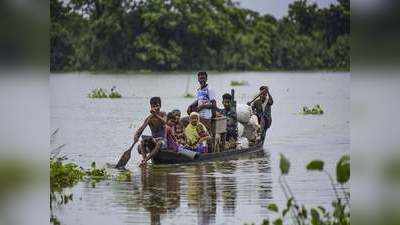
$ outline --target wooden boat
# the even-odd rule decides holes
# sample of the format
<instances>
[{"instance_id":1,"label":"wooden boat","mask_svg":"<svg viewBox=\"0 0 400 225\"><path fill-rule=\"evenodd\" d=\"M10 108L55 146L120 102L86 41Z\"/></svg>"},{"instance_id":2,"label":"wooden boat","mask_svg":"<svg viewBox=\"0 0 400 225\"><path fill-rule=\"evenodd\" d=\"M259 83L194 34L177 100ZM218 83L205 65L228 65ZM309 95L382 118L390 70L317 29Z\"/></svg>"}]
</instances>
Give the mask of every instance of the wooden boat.
<instances>
[{"instance_id":1,"label":"wooden boat","mask_svg":"<svg viewBox=\"0 0 400 225\"><path fill-rule=\"evenodd\" d=\"M175 151L169 150L165 150L161 151L151 159L154 164L181 164L202 162L227 160L236 159L242 157L259 157L265 154L264 153L263 147L260 143L260 145L250 146L252 147L241 149L234 149L211 153L201 154L197 154L195 158L191 158L183 154L181 154Z\"/></svg>"},{"instance_id":2,"label":"wooden boat","mask_svg":"<svg viewBox=\"0 0 400 225\"><path fill-rule=\"evenodd\" d=\"M224 160L236 158L240 156L259 156L264 154L263 145L262 146L263 141L261 140L256 144L246 148L240 149L225 149L225 137L227 126L227 118L223 117L217 117L212 119L211 124L211 130L212 138L209 146L211 147L213 153L206 153L198 154L194 157L190 157L184 154L171 150L160 150L157 154L153 156L152 161L155 164L169 164L192 163L219 160ZM234 91L232 88L231 92L232 100L231 105L236 112L236 102L234 99Z\"/></svg>"}]
</instances>

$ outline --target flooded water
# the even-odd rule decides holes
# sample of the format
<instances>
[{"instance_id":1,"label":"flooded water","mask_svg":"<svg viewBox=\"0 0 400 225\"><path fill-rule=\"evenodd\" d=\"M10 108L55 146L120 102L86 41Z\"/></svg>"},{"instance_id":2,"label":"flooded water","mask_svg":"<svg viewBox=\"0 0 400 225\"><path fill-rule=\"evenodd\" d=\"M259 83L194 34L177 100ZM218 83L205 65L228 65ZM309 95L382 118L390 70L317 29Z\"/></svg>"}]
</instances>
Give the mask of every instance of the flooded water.
<instances>
[{"instance_id":1,"label":"flooded water","mask_svg":"<svg viewBox=\"0 0 400 225\"><path fill-rule=\"evenodd\" d=\"M55 208L54 212L62 224L175 224L199 224L241 224L253 222L257 224L270 215L265 206L273 202L283 205L286 201L278 183L279 173L279 153L286 155L291 160L291 170L287 179L299 203L309 206L320 205L329 207L334 195L327 178L324 174L306 172L305 164L313 159L321 159L325 161L327 169L335 175L334 168L337 160L350 149L350 74L345 73L239 73L209 74L209 85L215 90L220 108L222 94L230 91L230 81L247 80L249 85L235 87L238 104L247 102L254 96L261 85L268 85L274 100L272 111L273 121L264 146L265 156L249 159L244 158L236 160L189 165L151 166L142 171L138 166L140 159L134 150L127 168L133 173L130 182L116 181L117 171L109 170L112 176L110 180L98 183L94 189L90 183L83 182L72 188L73 201L63 206ZM93 160L100 166L116 162L123 151L130 146L133 132L149 112L149 97L161 95L164 112L177 108L184 112L193 99L183 98L188 83L188 91L194 93L197 84L195 76L186 74L123 75L55 74L50 77L51 93L51 124L52 130L59 128L54 145L66 144L62 151L70 160L88 169ZM105 88L109 90L114 84L124 97L120 99L88 99L87 94L94 88ZM319 116L306 116L298 114L302 106L320 104L326 112Z\"/></svg>"}]
</instances>

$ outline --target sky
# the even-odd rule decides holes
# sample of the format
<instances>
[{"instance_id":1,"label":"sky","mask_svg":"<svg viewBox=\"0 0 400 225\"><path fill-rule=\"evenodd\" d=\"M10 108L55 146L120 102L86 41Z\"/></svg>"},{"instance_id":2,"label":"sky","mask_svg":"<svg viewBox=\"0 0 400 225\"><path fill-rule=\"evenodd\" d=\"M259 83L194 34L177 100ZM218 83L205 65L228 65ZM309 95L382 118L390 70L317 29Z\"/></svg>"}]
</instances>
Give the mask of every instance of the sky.
<instances>
[{"instance_id":1,"label":"sky","mask_svg":"<svg viewBox=\"0 0 400 225\"><path fill-rule=\"evenodd\" d=\"M288 5L295 1L296 0L236 0L236 2L239 2L241 7L250 9L261 13L262 14L272 14L275 18L279 19L287 15L288 7ZM337 3L337 1L335 0L308 0L311 2L316 2L318 6L322 8L325 7L329 6L330 4Z\"/></svg>"}]
</instances>

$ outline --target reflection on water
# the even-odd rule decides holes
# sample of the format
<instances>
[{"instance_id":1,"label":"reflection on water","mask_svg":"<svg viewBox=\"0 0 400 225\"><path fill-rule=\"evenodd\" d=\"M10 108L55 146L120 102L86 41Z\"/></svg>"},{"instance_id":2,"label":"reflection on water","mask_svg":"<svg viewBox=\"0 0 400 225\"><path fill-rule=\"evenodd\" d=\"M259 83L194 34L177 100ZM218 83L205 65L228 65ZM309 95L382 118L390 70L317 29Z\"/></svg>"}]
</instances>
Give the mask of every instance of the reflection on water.
<instances>
[{"instance_id":1,"label":"reflection on water","mask_svg":"<svg viewBox=\"0 0 400 225\"><path fill-rule=\"evenodd\" d=\"M265 156L254 161L241 160L207 163L193 165L155 166L144 168L134 175L130 181L113 185L110 189L114 197L110 200L118 203L118 211L123 216L129 215L129 220L125 223L136 223L142 219L143 214L148 214L148 220L141 222L152 224L170 224L170 220L175 224L197 224L202 225L213 224L220 223L233 224L236 220L247 217L240 212L236 212L238 204L252 208L255 213L260 212L265 216L267 212L265 208L267 200L271 198L271 179L268 158ZM91 201L98 201L94 196L90 196L82 204L87 205ZM248 170L244 176L238 176L238 170ZM254 216L248 215L247 221L255 221ZM248 197L257 193L257 196ZM110 203L114 209L115 204ZM251 178L257 176L257 180ZM119 217L115 214L110 216ZM102 189L101 185L96 187ZM253 184L249 183L250 178ZM96 210L95 207L89 210Z\"/></svg>"},{"instance_id":2,"label":"reflection on water","mask_svg":"<svg viewBox=\"0 0 400 225\"><path fill-rule=\"evenodd\" d=\"M247 73L243 74L231 74L209 75L209 82L219 96L229 91L231 80L247 79L249 86L235 87L239 104L248 101L261 84L268 84L275 101L272 111L273 121L264 147L266 155L255 158L187 165L149 166L145 171L139 168L140 157L134 153L127 167L133 174L130 181L126 182L117 181L118 172L110 169L113 179L98 183L94 189L90 183L82 182L71 190L74 196L73 201L53 211L62 224L94 224L98 225L117 224L161 224L166 225L241 224L252 222L259 224L265 218L269 216L266 207L270 202L285 204L284 196L277 183L279 172L279 153L283 153L290 159L292 164L288 181L298 201L306 205L321 205L329 207L334 194L329 187L329 180L323 175L316 173L308 173L303 166L312 159L323 159L326 163L326 170L334 171L334 165L341 155L349 151L350 85L350 76L346 74L307 73L303 74L289 73ZM184 76L175 74L154 76L146 75L131 76L127 75L112 75L59 74L51 76L51 129L60 128L57 144L66 144L62 152L72 161L87 169L93 160L99 165L115 163L121 153L130 145L132 133L148 112L149 95L162 97L164 110L168 111L177 108L184 112L186 107L193 99L182 98L184 91L180 86ZM95 87L110 88L114 84L123 95L122 99L87 99L87 93ZM321 116L302 116L297 114L302 105L322 104L326 113ZM190 88L195 89L194 78ZM217 103L221 107L221 101L217 99Z\"/></svg>"}]
</instances>

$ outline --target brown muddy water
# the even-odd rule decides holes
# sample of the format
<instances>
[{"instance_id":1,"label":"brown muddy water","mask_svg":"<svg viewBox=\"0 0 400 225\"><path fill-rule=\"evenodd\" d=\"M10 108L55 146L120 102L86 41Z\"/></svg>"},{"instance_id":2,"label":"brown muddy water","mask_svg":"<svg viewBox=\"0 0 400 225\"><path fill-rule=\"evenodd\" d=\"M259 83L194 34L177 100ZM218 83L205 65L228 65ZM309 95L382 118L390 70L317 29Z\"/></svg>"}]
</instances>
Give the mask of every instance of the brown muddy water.
<instances>
[{"instance_id":1,"label":"brown muddy water","mask_svg":"<svg viewBox=\"0 0 400 225\"><path fill-rule=\"evenodd\" d=\"M248 80L248 86L235 86L238 104L244 103L252 98L260 85L269 85L274 101L272 111L273 121L264 146L265 155L259 157L189 165L149 166L144 171L138 167L139 157L134 150L128 168L132 173L131 181L123 182L117 180L118 171L107 169L111 174L111 179L98 183L94 189L90 183L82 182L69 190L73 195L73 201L65 205L54 208L54 213L62 224L78 225L89 224L103 225L107 224L185 224L241 224L252 222L258 224L270 215L266 208L269 203L275 202L282 206L286 201L278 183L279 171L279 153L286 155L291 160L291 171L287 179L299 203L309 206L321 205L329 207L334 195L325 174L306 172L305 164L313 159L321 159L325 161L327 170L333 173L336 161L350 149L350 73L237 73L209 74L209 83L218 97L217 105L222 106L220 96L231 89L230 81ZM193 74L126 75L52 74L50 78L51 96L51 130L59 128L54 145L65 144L61 153L67 156L68 160L76 163L84 168L89 168L93 160L100 166L116 162L120 154L130 145L133 133L149 111L149 97L160 96L162 100L162 108L167 111L177 108L184 112L193 99L183 97L188 82L190 92L194 93L197 83ZM88 99L87 94L94 88L105 88L109 90L114 84L124 97L120 99ZM320 104L325 109L325 114L318 116L306 116L298 114L302 106Z\"/></svg>"}]
</instances>

